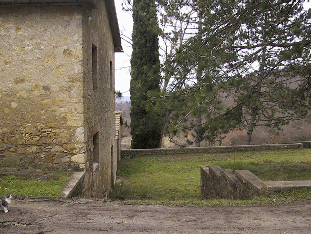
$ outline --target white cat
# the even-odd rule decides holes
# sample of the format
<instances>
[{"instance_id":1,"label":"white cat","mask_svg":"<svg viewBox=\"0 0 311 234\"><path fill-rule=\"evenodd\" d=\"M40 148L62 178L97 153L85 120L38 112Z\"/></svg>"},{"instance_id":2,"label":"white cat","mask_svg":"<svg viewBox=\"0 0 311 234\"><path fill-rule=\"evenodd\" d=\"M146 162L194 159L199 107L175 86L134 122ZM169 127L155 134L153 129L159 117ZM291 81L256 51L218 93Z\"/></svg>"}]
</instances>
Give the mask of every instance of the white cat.
<instances>
[{"instance_id":1,"label":"white cat","mask_svg":"<svg viewBox=\"0 0 311 234\"><path fill-rule=\"evenodd\" d=\"M1 204L3 208L5 214L6 213L9 211L8 208L9 204L10 204L12 199L12 195L9 193L5 196L1 197Z\"/></svg>"}]
</instances>

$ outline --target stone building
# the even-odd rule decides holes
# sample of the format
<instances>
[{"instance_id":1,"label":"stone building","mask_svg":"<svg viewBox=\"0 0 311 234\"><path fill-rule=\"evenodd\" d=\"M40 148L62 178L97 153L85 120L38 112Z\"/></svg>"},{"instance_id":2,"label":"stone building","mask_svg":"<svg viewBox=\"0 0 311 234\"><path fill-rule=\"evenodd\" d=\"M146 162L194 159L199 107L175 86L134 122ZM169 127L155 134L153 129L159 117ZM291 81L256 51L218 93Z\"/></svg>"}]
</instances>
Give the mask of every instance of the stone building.
<instances>
[{"instance_id":1,"label":"stone building","mask_svg":"<svg viewBox=\"0 0 311 234\"><path fill-rule=\"evenodd\" d=\"M114 83L114 53L122 51L119 29L113 0L0 0L0 104L1 108L0 119L0 166L15 166L19 167L50 168L56 167L85 170L85 186L84 191L86 196L102 197L113 186L117 164L117 150L115 122Z\"/></svg>"}]
</instances>

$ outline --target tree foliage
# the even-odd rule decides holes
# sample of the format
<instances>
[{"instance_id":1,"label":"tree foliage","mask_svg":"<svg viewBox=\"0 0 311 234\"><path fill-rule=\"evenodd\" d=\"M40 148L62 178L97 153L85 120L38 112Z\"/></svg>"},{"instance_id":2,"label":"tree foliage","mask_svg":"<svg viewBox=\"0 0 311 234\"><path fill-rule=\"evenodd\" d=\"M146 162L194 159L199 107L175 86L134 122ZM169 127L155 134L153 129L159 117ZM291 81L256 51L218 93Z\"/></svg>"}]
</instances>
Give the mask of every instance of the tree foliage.
<instances>
[{"instance_id":1,"label":"tree foliage","mask_svg":"<svg viewBox=\"0 0 311 234\"><path fill-rule=\"evenodd\" d=\"M197 141L207 140L213 142L220 138L225 133L234 129L246 129L248 134L247 144L251 143L252 134L255 127L262 125L278 128L292 120L306 115L310 96L310 14L303 10L303 1L291 0L246 1L218 0L214 1L206 0L173 0L158 2L162 10L162 25L170 24L172 30L168 33L163 30L162 36L171 45L165 48L170 48L163 61L162 72L162 97L159 105L166 114L166 131L175 134L181 131L189 132L192 128ZM200 125L193 119L198 117L202 119ZM182 13L176 13L176 9L183 9Z\"/></svg>"}]
</instances>

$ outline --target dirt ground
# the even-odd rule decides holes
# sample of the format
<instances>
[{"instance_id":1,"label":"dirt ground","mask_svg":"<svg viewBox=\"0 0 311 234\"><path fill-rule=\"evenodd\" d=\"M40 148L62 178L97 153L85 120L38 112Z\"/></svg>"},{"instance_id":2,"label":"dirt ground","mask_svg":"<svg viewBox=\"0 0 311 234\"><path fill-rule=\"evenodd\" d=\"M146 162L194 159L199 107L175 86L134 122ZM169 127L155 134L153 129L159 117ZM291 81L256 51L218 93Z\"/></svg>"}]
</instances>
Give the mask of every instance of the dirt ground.
<instances>
[{"instance_id":1,"label":"dirt ground","mask_svg":"<svg viewBox=\"0 0 311 234\"><path fill-rule=\"evenodd\" d=\"M98 200L80 199L76 200L43 198L28 198L24 199L15 199L10 206L10 210L7 214L0 210L0 233L24 234L25 233L39 234L48 233L77 233L81 234L102 233L220 233L224 234L229 233L305 233L311 233L311 201L288 204L272 207L265 206L261 207L208 207L200 208L178 207L150 206L126 205L116 202Z\"/></svg>"}]
</instances>

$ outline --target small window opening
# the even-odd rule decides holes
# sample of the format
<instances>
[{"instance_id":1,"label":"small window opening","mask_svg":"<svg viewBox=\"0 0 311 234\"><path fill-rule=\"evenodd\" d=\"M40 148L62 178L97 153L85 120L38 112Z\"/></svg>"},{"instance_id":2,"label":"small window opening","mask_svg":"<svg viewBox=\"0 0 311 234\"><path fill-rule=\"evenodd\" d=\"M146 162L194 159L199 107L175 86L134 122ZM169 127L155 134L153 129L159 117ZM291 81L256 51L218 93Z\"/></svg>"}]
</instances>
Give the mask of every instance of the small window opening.
<instances>
[{"instance_id":1,"label":"small window opening","mask_svg":"<svg viewBox=\"0 0 311 234\"><path fill-rule=\"evenodd\" d=\"M112 92L113 90L113 65L111 60L110 62L110 88Z\"/></svg>"},{"instance_id":2,"label":"small window opening","mask_svg":"<svg viewBox=\"0 0 311 234\"><path fill-rule=\"evenodd\" d=\"M93 90L97 90L98 89L98 85L97 70L97 65L98 59L97 52L97 48L93 43L92 45L92 76Z\"/></svg>"},{"instance_id":3,"label":"small window opening","mask_svg":"<svg viewBox=\"0 0 311 234\"><path fill-rule=\"evenodd\" d=\"M114 179L115 181L114 174L114 153L113 144L111 147L111 186L113 187L115 182Z\"/></svg>"}]
</instances>

